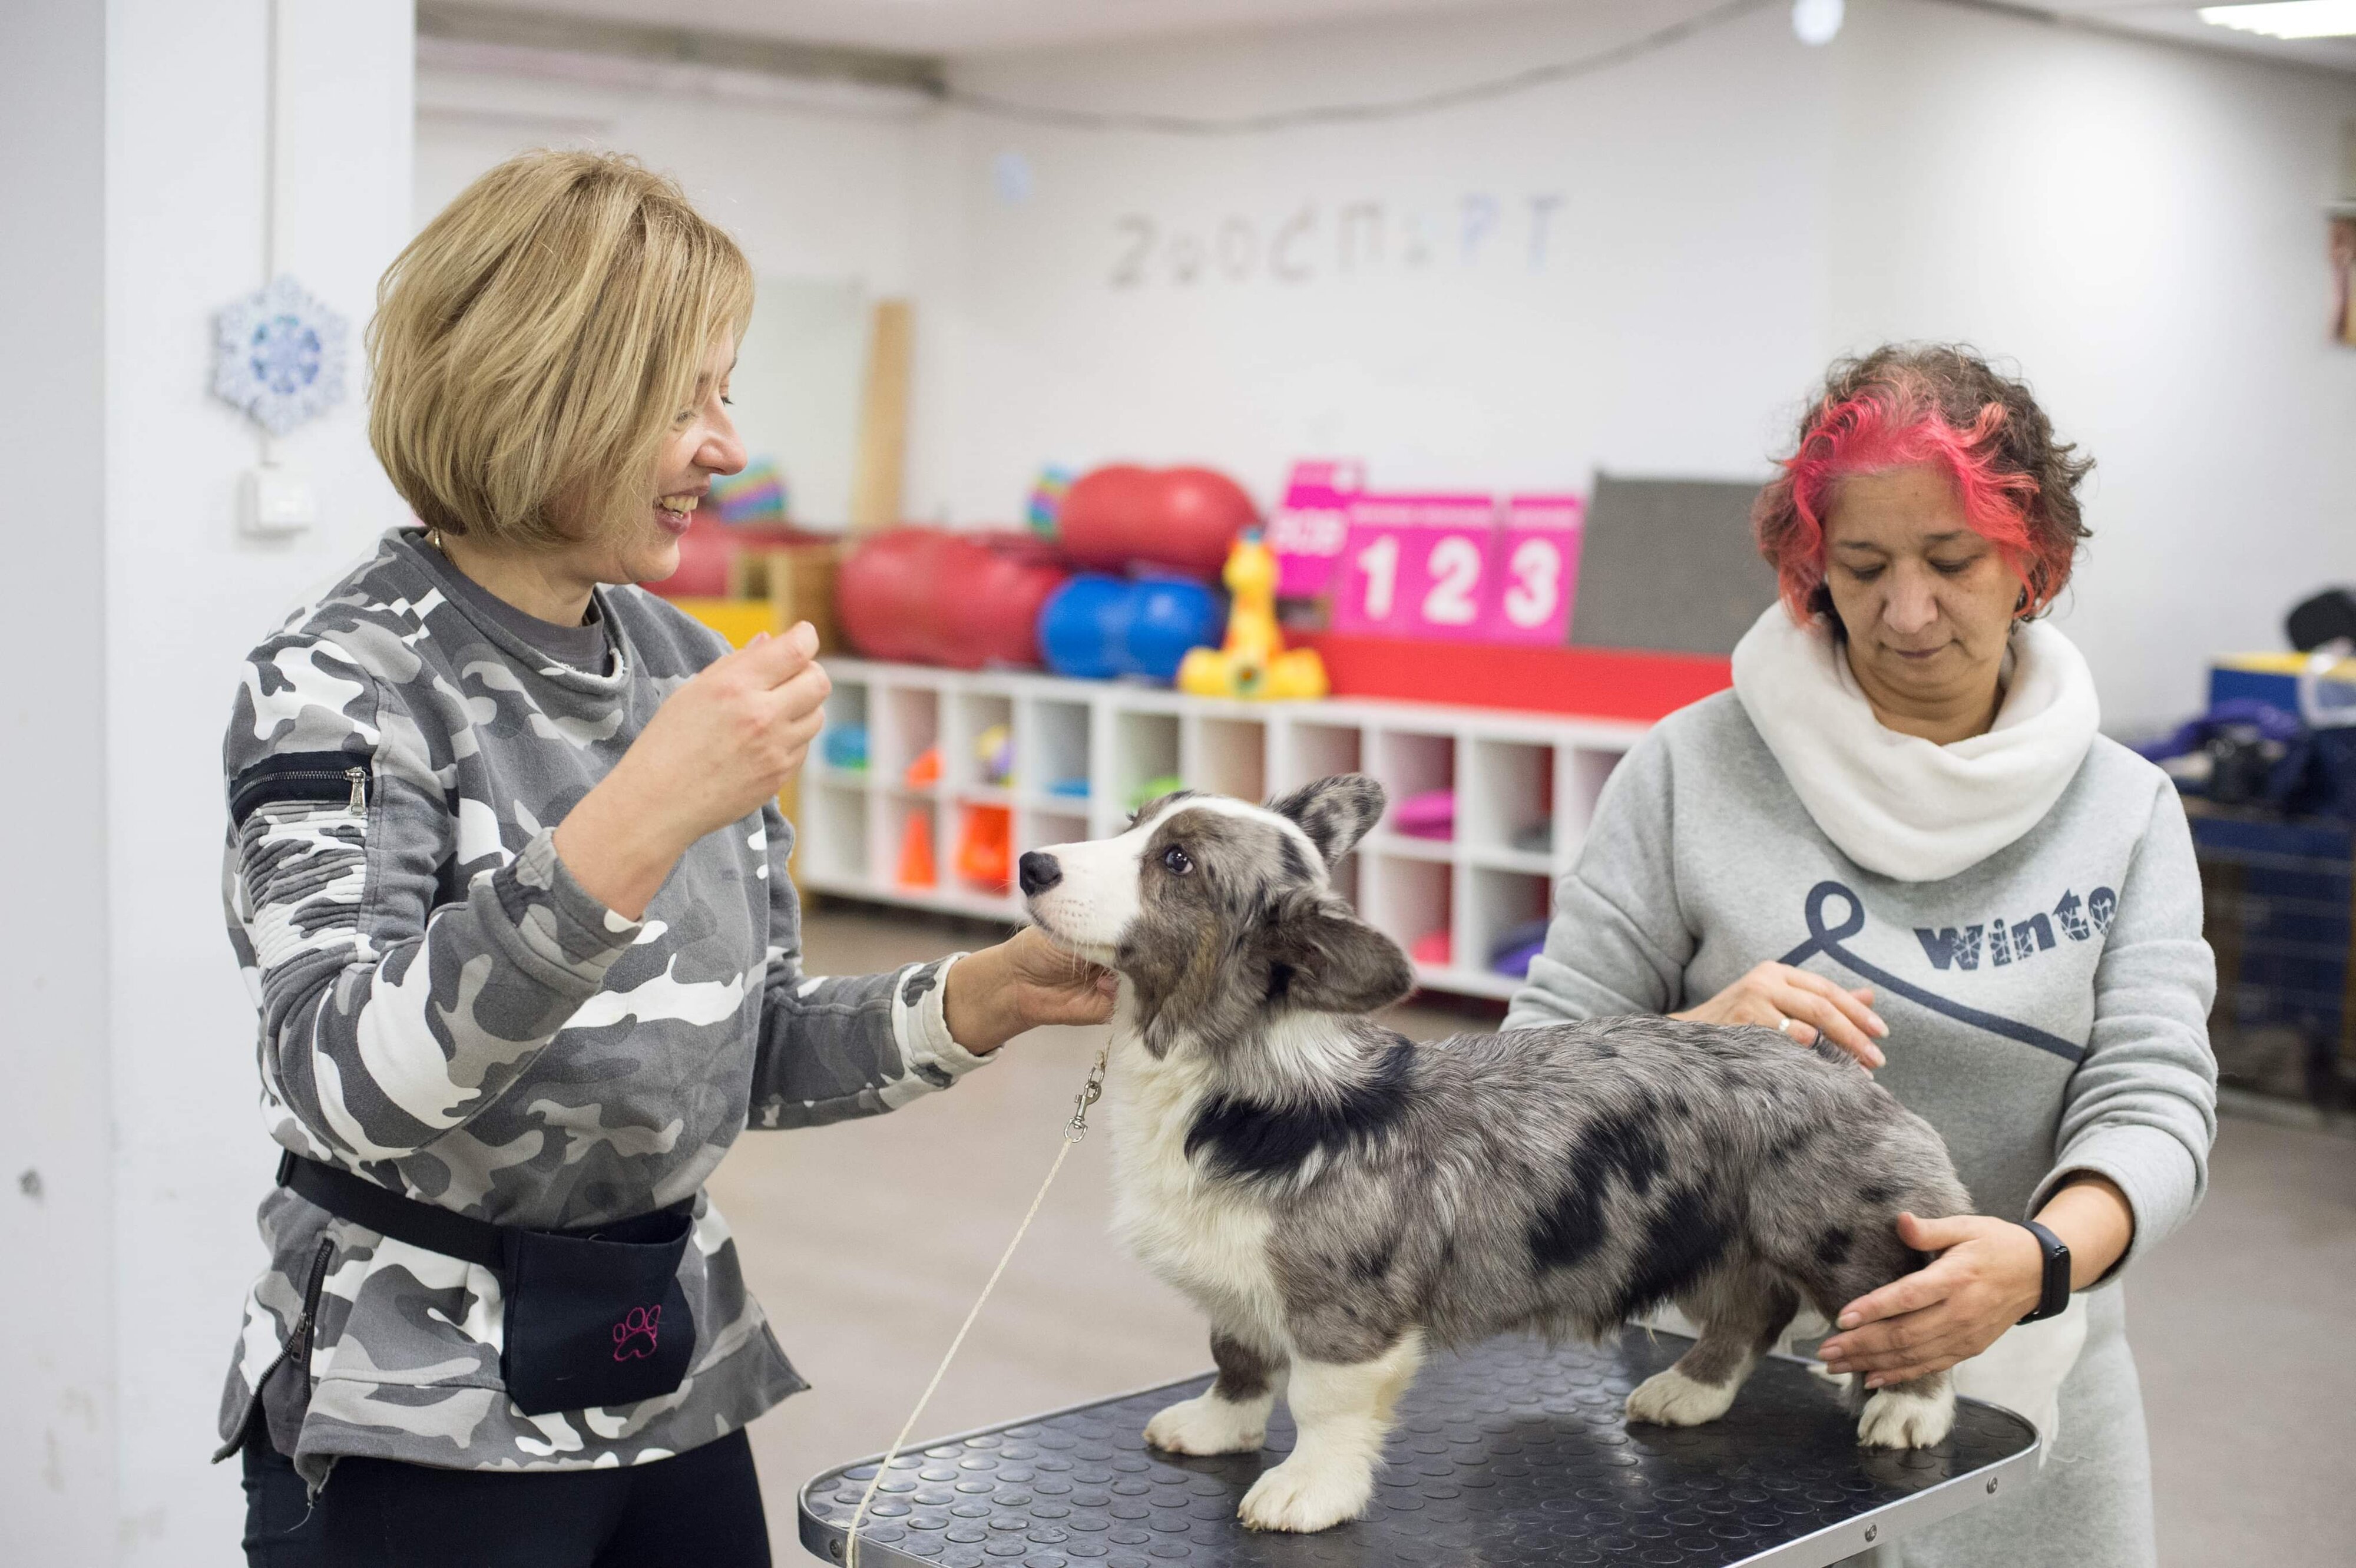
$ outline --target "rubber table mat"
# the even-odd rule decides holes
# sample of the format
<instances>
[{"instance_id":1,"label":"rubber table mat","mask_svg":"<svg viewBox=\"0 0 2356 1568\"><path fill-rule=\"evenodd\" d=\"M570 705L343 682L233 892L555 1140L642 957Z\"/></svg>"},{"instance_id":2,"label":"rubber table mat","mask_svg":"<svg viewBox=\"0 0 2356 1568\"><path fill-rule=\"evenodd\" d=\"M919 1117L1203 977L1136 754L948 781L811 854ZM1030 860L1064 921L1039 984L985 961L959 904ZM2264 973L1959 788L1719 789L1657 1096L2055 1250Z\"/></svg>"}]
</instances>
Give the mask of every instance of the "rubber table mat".
<instances>
[{"instance_id":1,"label":"rubber table mat","mask_svg":"<svg viewBox=\"0 0 2356 1568\"><path fill-rule=\"evenodd\" d=\"M1201 1459L1147 1449L1141 1429L1162 1405L1204 1391L1210 1374L931 1444L896 1458L862 1533L862 1564L939 1568L1522 1568L1522 1564L1762 1565L1818 1568L2027 1483L2037 1441L2028 1422L1998 1407L1960 1401L1954 1434L1937 1448L1905 1452L1860 1448L1840 1391L1796 1360L1770 1357L1752 1373L1726 1418L1697 1429L1626 1423L1621 1406L1631 1387L1682 1355L1690 1339L1629 1327L1616 1345L1594 1348L1511 1337L1430 1359L1400 1405L1373 1503L1364 1519L1311 1536L1252 1532L1235 1517L1238 1501L1258 1475L1290 1451L1294 1432L1280 1401L1262 1452ZM800 1539L819 1557L840 1563L848 1527L874 1463L827 1471L802 1489Z\"/></svg>"}]
</instances>

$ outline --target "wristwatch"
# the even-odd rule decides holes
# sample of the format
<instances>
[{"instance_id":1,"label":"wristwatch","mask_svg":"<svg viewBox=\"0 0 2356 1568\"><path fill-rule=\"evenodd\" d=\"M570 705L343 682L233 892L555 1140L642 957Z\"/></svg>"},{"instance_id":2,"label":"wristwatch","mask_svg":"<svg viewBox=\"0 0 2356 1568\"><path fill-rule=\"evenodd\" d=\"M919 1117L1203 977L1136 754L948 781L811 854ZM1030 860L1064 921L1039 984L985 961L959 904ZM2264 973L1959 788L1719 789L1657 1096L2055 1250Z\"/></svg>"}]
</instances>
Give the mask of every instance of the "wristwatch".
<instances>
[{"instance_id":1,"label":"wristwatch","mask_svg":"<svg viewBox=\"0 0 2356 1568\"><path fill-rule=\"evenodd\" d=\"M2056 1316L2067 1308L2071 1297L2072 1261L2069 1248L2053 1231L2032 1219L2022 1222L2039 1242L2043 1262L2042 1292L2037 1307L2019 1320L2023 1325Z\"/></svg>"}]
</instances>

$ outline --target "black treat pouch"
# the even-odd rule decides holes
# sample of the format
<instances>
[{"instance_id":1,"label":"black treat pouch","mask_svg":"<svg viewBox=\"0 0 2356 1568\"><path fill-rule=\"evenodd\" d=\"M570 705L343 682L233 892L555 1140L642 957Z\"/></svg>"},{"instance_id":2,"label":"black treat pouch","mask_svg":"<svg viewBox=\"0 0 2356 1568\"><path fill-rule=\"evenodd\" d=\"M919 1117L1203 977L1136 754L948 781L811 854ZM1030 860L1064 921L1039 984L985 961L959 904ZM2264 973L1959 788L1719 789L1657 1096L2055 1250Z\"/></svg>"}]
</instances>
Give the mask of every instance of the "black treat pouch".
<instances>
[{"instance_id":1,"label":"black treat pouch","mask_svg":"<svg viewBox=\"0 0 2356 1568\"><path fill-rule=\"evenodd\" d=\"M622 1405L674 1392L688 1373L698 1329L676 1276L694 1223L688 1213L662 1210L584 1236L518 1230L503 1230L505 1308L502 1374L509 1398L526 1414Z\"/></svg>"}]
</instances>

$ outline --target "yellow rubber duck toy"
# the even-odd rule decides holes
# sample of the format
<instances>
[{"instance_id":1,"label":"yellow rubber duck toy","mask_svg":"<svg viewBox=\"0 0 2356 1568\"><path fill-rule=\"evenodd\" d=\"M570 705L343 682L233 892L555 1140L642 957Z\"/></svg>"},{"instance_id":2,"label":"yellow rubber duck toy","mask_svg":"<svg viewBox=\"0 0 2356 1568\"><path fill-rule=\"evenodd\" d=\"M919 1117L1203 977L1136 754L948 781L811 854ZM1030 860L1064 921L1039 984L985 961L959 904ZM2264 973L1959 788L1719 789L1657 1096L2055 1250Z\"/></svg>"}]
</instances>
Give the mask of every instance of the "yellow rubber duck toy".
<instances>
[{"instance_id":1,"label":"yellow rubber duck toy","mask_svg":"<svg viewBox=\"0 0 2356 1568\"><path fill-rule=\"evenodd\" d=\"M1230 551L1221 577L1231 596L1223 649L1198 647L1186 652L1176 678L1179 689L1194 695L1275 700L1323 698L1330 690L1322 659L1314 650L1287 650L1276 618L1274 592L1279 572L1274 553L1256 528L1240 532Z\"/></svg>"}]
</instances>

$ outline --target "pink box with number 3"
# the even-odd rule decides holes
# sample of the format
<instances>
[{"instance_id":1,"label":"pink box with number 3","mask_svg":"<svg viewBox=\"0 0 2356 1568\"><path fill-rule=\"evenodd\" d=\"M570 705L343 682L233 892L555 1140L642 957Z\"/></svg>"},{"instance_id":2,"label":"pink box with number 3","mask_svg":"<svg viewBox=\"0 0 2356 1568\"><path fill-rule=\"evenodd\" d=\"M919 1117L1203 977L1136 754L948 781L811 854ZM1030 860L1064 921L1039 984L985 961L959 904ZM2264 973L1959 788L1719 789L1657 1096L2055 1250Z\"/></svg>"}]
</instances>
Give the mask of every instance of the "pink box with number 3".
<instances>
[{"instance_id":1,"label":"pink box with number 3","mask_svg":"<svg viewBox=\"0 0 2356 1568\"><path fill-rule=\"evenodd\" d=\"M1493 587L1483 623L1483 640L1502 643L1556 646L1567 643L1583 532L1584 499L1575 495L1514 496L1506 501L1495 537L1491 576Z\"/></svg>"},{"instance_id":2,"label":"pink box with number 3","mask_svg":"<svg viewBox=\"0 0 2356 1568\"><path fill-rule=\"evenodd\" d=\"M1485 640L1496 507L1491 496L1475 494L1367 494L1357 495L1349 505L1349 529L1333 595L1332 623L1336 631L1447 640Z\"/></svg>"}]
</instances>

